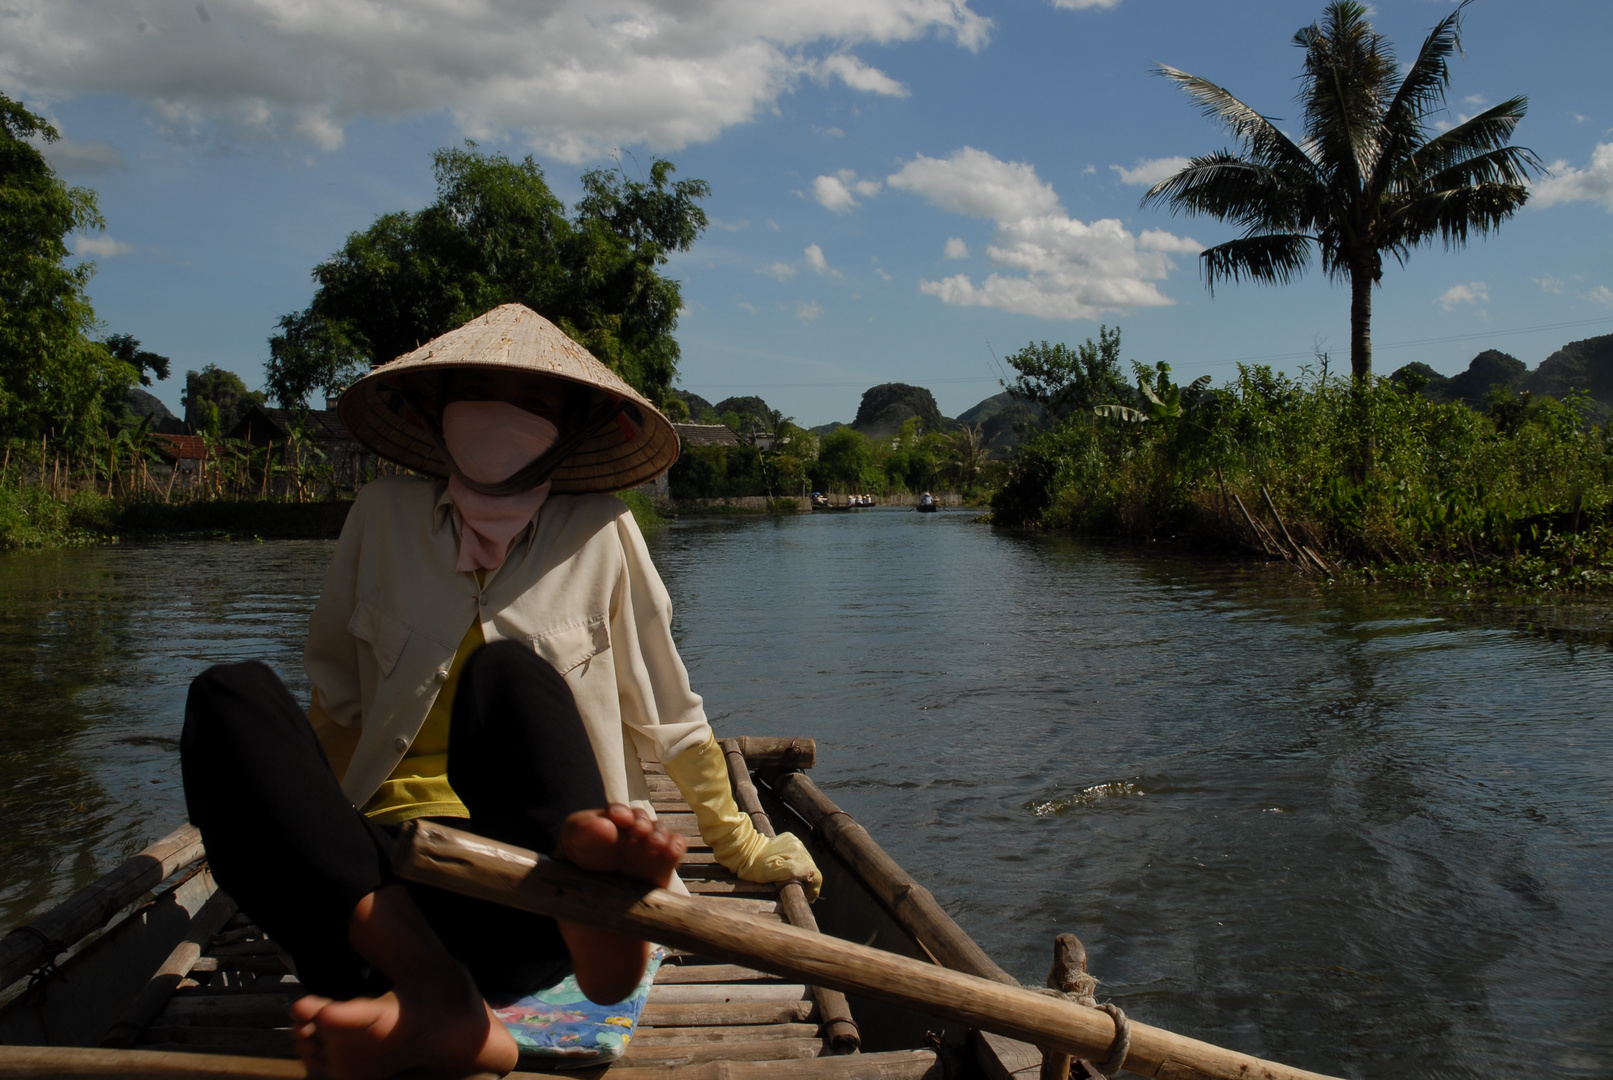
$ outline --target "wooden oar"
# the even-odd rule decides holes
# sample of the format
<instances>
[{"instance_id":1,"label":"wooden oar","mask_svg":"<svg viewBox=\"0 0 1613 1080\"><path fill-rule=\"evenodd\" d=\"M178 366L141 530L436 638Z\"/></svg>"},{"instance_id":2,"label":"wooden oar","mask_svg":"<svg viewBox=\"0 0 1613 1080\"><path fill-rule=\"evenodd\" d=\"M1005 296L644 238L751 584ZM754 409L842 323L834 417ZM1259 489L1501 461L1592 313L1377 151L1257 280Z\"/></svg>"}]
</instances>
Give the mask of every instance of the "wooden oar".
<instances>
[{"instance_id":1,"label":"wooden oar","mask_svg":"<svg viewBox=\"0 0 1613 1080\"><path fill-rule=\"evenodd\" d=\"M1103 1060L1116 1036L1114 1021L1105 1013L1057 998L983 979L786 925L723 912L717 905L619 877L592 874L521 849L423 820L404 825L394 855L395 870L405 878L513 907L695 951L711 959L745 965L810 984L857 994L1083 1058ZM1134 1022L1126 1070L1167 1080L1330 1080L1318 1074L1267 1061Z\"/></svg>"}]
</instances>

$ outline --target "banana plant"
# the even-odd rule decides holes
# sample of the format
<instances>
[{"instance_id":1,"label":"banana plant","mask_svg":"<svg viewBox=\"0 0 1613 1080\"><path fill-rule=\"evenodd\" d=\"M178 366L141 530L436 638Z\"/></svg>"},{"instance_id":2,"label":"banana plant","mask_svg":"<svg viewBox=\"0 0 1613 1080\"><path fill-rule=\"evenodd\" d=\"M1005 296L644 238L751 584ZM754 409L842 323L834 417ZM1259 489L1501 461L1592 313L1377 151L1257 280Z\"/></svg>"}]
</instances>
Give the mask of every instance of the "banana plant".
<instances>
[{"instance_id":1,"label":"banana plant","mask_svg":"<svg viewBox=\"0 0 1613 1080\"><path fill-rule=\"evenodd\" d=\"M1156 362L1153 374L1140 364L1135 365L1138 393L1143 407L1137 408L1116 403L1096 406L1094 412L1097 417L1131 423L1161 422L1182 419L1185 410L1189 410L1201 400L1211 381L1211 375L1201 376L1183 388L1170 379L1170 365L1164 361Z\"/></svg>"}]
</instances>

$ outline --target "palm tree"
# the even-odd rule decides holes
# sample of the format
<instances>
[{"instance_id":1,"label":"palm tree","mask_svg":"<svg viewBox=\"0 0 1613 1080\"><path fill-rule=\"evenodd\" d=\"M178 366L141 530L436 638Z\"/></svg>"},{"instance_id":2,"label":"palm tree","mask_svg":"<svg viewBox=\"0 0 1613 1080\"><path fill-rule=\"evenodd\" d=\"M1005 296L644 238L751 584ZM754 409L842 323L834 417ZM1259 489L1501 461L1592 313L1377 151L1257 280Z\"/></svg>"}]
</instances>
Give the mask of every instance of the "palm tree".
<instances>
[{"instance_id":1,"label":"palm tree","mask_svg":"<svg viewBox=\"0 0 1613 1080\"><path fill-rule=\"evenodd\" d=\"M1242 145L1242 157L1226 151L1193 158L1187 167L1148 190L1142 204L1164 202L1174 211L1209 215L1241 225L1244 236L1206 249L1200 256L1210 290L1220 280L1287 283L1308 267L1313 247L1320 250L1323 269L1335 280L1348 280L1351 288L1351 367L1355 380L1366 380L1371 374L1371 288L1381 280L1385 252L1403 264L1414 247L1440 238L1448 249L1465 244L1471 231L1486 235L1526 203L1529 177L1544 170L1534 152L1507 144L1526 110L1527 98L1513 97L1431 138L1428 118L1444 110L1451 54L1460 49L1460 19L1466 0L1432 30L1402 81L1391 45L1367 21L1367 8L1353 0L1333 0L1320 22L1297 31L1293 42L1306 51L1302 87L1304 135L1297 145L1270 120L1214 83L1161 64L1156 71L1180 85L1208 117L1223 122Z\"/></svg>"},{"instance_id":2,"label":"palm tree","mask_svg":"<svg viewBox=\"0 0 1613 1080\"><path fill-rule=\"evenodd\" d=\"M949 437L948 456L942 464L944 468L958 477L962 490L966 494L972 491L975 482L984 468L989 452L984 446L983 425L966 425Z\"/></svg>"}]
</instances>

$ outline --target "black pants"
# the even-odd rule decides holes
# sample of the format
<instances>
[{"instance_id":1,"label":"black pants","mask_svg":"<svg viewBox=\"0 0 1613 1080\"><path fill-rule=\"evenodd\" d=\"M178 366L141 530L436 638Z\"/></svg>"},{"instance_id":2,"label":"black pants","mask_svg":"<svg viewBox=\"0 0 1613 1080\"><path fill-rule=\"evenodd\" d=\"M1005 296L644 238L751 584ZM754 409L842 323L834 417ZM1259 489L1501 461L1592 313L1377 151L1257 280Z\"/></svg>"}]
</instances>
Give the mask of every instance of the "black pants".
<instances>
[{"instance_id":1,"label":"black pants","mask_svg":"<svg viewBox=\"0 0 1613 1080\"><path fill-rule=\"evenodd\" d=\"M300 981L314 992L337 999L377 993L389 985L347 943L347 927L354 907L364 895L398 881L389 865L390 836L349 804L303 711L276 675L264 663L250 662L211 667L191 684L181 744L183 778L190 819L201 830L216 880L295 960ZM461 671L450 727L449 782L472 816L449 823L485 836L549 854L556 845L562 823L574 811L605 806L605 793L593 752L570 690L552 667L523 646L505 640L476 650ZM553 920L414 883L404 885L452 954L467 965L488 1000L503 1003L557 982L570 971L570 958Z\"/></svg>"}]
</instances>

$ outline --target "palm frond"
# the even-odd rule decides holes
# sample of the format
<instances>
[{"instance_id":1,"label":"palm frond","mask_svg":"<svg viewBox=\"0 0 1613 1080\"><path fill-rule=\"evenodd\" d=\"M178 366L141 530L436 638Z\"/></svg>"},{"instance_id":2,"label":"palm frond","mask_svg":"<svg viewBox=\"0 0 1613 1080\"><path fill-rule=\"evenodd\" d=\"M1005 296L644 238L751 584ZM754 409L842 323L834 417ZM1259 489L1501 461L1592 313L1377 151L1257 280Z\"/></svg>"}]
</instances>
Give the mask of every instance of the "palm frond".
<instances>
[{"instance_id":1,"label":"palm frond","mask_svg":"<svg viewBox=\"0 0 1613 1080\"><path fill-rule=\"evenodd\" d=\"M1206 214L1247 227L1258 226L1275 230L1296 230L1308 227L1314 198L1317 179L1307 174L1297 177L1262 164L1239 158L1225 150L1193 158L1182 170L1151 187L1140 204L1165 203L1175 213Z\"/></svg>"},{"instance_id":2,"label":"palm frond","mask_svg":"<svg viewBox=\"0 0 1613 1080\"><path fill-rule=\"evenodd\" d=\"M1521 184L1487 182L1457 186L1427 193L1411 201L1397 212L1394 232L1408 244L1430 242L1437 236L1448 250L1466 243L1471 232L1486 235L1515 214L1528 201L1529 189Z\"/></svg>"},{"instance_id":3,"label":"palm frond","mask_svg":"<svg viewBox=\"0 0 1613 1080\"><path fill-rule=\"evenodd\" d=\"M1328 6L1322 22L1300 29L1293 42L1305 50L1303 104L1307 142L1313 146L1312 154L1334 184L1360 189L1378 161L1381 144L1380 120L1397 73L1391 46L1367 21L1367 9L1352 0L1338 0Z\"/></svg>"},{"instance_id":4,"label":"palm frond","mask_svg":"<svg viewBox=\"0 0 1613 1080\"><path fill-rule=\"evenodd\" d=\"M1236 282L1244 279L1271 284L1286 284L1302 273L1309 263L1314 236L1292 233L1271 233L1248 236L1220 244L1201 252L1201 267L1211 294L1218 279Z\"/></svg>"},{"instance_id":5,"label":"palm frond","mask_svg":"<svg viewBox=\"0 0 1613 1080\"><path fill-rule=\"evenodd\" d=\"M1446 90L1449 84L1449 57L1460 50L1461 14L1471 0L1463 1L1430 32L1383 116L1384 148L1376 187L1380 190L1391 172L1422 143L1425 133L1424 118L1444 107Z\"/></svg>"},{"instance_id":6,"label":"palm frond","mask_svg":"<svg viewBox=\"0 0 1613 1080\"><path fill-rule=\"evenodd\" d=\"M1524 182L1529 176L1543 171L1544 166L1533 152L1524 148L1509 147L1508 142L1527 111L1527 98L1518 96L1495 106L1434 138L1410 154L1397 174L1389 178L1394 185L1409 188L1425 183L1442 186L1436 178L1467 163L1491 158L1497 151L1508 151L1511 159L1509 165L1517 173L1493 177L1517 183Z\"/></svg>"},{"instance_id":7,"label":"palm frond","mask_svg":"<svg viewBox=\"0 0 1613 1080\"><path fill-rule=\"evenodd\" d=\"M1156 64L1155 73L1176 83L1198 104L1201 114L1224 125L1247 149L1253 159L1273 166L1286 165L1295 168L1308 168L1312 163L1303 151L1267 118L1217 84L1164 64Z\"/></svg>"}]
</instances>

